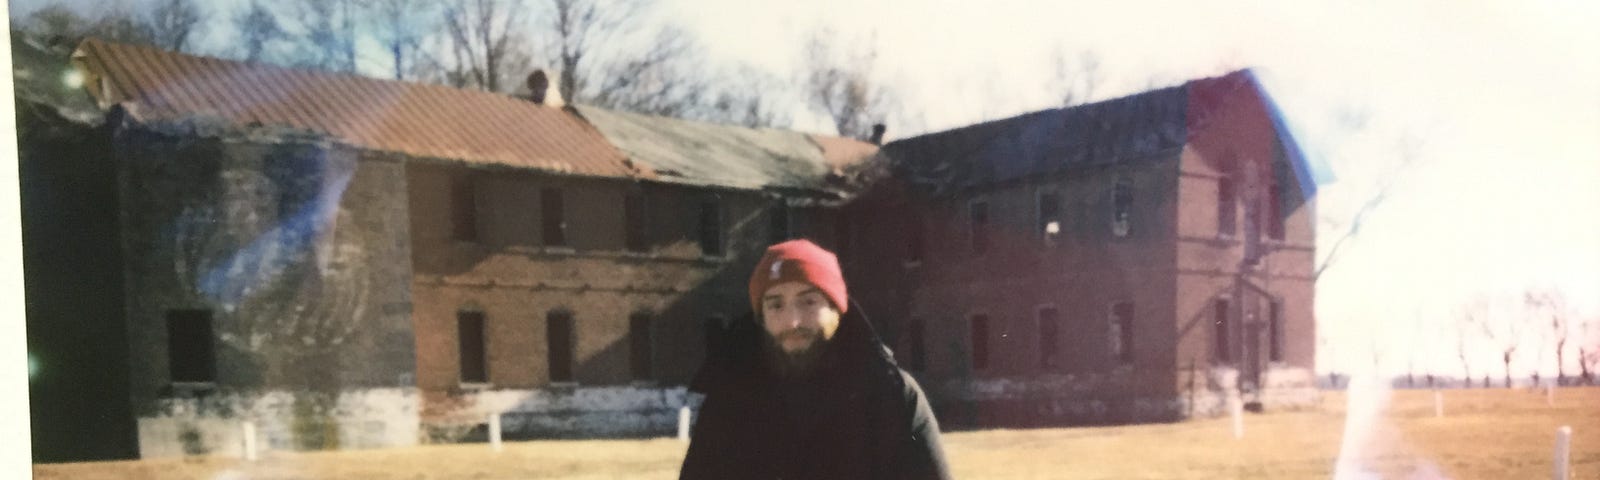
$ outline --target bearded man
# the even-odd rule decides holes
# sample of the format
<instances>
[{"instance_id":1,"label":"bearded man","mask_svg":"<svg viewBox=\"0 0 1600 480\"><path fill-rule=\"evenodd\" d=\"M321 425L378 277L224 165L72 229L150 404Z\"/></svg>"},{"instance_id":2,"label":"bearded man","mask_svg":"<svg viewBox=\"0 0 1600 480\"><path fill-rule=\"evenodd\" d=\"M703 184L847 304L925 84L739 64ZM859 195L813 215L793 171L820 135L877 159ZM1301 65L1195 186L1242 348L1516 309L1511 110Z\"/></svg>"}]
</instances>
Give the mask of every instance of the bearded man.
<instances>
[{"instance_id":1,"label":"bearded man","mask_svg":"<svg viewBox=\"0 0 1600 480\"><path fill-rule=\"evenodd\" d=\"M680 474L680 479L945 479L950 477L940 443L939 428L924 393L912 377L898 367L857 305L852 305L835 255L806 240L794 240L770 246L752 274L749 284L751 315L735 321L715 344L690 389L706 396Z\"/></svg>"}]
</instances>

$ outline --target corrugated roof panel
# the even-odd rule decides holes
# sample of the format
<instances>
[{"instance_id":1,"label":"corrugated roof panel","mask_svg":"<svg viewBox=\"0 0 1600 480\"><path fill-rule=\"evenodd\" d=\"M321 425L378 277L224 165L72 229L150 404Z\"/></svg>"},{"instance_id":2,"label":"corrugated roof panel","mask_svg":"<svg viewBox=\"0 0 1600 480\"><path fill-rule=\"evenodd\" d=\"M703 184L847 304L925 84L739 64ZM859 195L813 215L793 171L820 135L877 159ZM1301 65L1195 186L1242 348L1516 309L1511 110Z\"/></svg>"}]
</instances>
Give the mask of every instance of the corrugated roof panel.
<instances>
[{"instance_id":1,"label":"corrugated roof panel","mask_svg":"<svg viewBox=\"0 0 1600 480\"><path fill-rule=\"evenodd\" d=\"M80 45L79 54L88 57L84 63L114 86L112 96L101 101L129 104L136 121L174 121L198 115L216 116L235 125L280 125L321 132L360 147L416 156L495 164L593 176L636 177L642 174L593 127L565 110L498 94L192 56L145 47L89 39Z\"/></svg>"}]
</instances>

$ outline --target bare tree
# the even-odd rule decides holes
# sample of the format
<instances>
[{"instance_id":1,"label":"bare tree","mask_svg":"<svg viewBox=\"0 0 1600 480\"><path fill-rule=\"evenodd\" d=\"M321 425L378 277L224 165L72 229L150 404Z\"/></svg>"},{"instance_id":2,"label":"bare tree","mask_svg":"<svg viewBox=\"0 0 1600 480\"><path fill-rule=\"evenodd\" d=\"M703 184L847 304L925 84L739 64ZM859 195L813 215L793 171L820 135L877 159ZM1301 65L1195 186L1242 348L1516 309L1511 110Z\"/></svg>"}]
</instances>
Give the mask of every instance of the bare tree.
<instances>
[{"instance_id":1,"label":"bare tree","mask_svg":"<svg viewBox=\"0 0 1600 480\"><path fill-rule=\"evenodd\" d=\"M1470 368L1470 363L1468 355L1468 337L1473 329L1472 315L1479 314L1472 312L1466 312L1463 316L1456 321L1457 344L1456 347L1458 359L1462 368L1462 379L1464 387L1470 388L1472 376Z\"/></svg>"},{"instance_id":2,"label":"bare tree","mask_svg":"<svg viewBox=\"0 0 1600 480\"><path fill-rule=\"evenodd\" d=\"M822 29L815 32L804 51L804 69L801 84L814 106L820 109L831 120L840 136L859 138L865 138L870 134L872 125L885 114L892 101L887 90L872 77L876 59L876 49L870 41L851 49L838 45L838 34L830 29Z\"/></svg>"},{"instance_id":3,"label":"bare tree","mask_svg":"<svg viewBox=\"0 0 1600 480\"><path fill-rule=\"evenodd\" d=\"M1356 211L1333 242L1327 254L1317 261L1312 278L1318 278L1337 262L1345 244L1359 235L1362 228L1373 213L1390 198L1396 186L1408 171L1414 169L1419 163L1421 145L1421 138L1407 134L1402 136L1396 144L1396 161L1389 170L1380 176L1376 187ZM1365 119L1354 128L1365 128Z\"/></svg>"},{"instance_id":4,"label":"bare tree","mask_svg":"<svg viewBox=\"0 0 1600 480\"><path fill-rule=\"evenodd\" d=\"M341 72L355 72L357 63L356 46L356 17L361 14L355 0L299 0L294 4L297 19L292 34L300 40L296 63L302 66Z\"/></svg>"},{"instance_id":5,"label":"bare tree","mask_svg":"<svg viewBox=\"0 0 1600 480\"><path fill-rule=\"evenodd\" d=\"M657 32L654 36L668 42L667 46L653 46L636 59L615 58L623 55L613 45L623 33L637 29L640 25L630 23L646 6L639 0L547 0L552 14L547 18L546 27L559 69L558 91L564 100L575 103L588 100L579 97L606 92L588 92L598 76L610 81L611 76L604 74L603 59L598 57L610 53L614 60L620 60L619 70L608 73L623 74L638 68L650 69L682 53L686 37L682 32Z\"/></svg>"},{"instance_id":6,"label":"bare tree","mask_svg":"<svg viewBox=\"0 0 1600 480\"><path fill-rule=\"evenodd\" d=\"M445 30L445 48L447 54L433 60L445 83L460 88L472 88L503 93L515 88L532 63L527 47L528 38L522 34L525 13L522 0L468 0L445 7L443 19Z\"/></svg>"},{"instance_id":7,"label":"bare tree","mask_svg":"<svg viewBox=\"0 0 1600 480\"><path fill-rule=\"evenodd\" d=\"M392 67L392 79L399 80L416 78L424 58L422 49L424 39L435 32L439 25L437 3L424 0L370 0L364 6L370 12L369 21L373 37L384 48Z\"/></svg>"},{"instance_id":8,"label":"bare tree","mask_svg":"<svg viewBox=\"0 0 1600 480\"><path fill-rule=\"evenodd\" d=\"M1579 365L1581 369L1581 377L1584 384L1594 385L1593 371L1600 362L1600 327L1597 327L1595 320L1591 319L1584 322L1580 329L1579 354Z\"/></svg>"},{"instance_id":9,"label":"bare tree","mask_svg":"<svg viewBox=\"0 0 1600 480\"><path fill-rule=\"evenodd\" d=\"M256 0L252 0L249 5L244 11L234 18L235 27L239 32L239 42L243 60L251 62L268 61L267 55L273 44L284 40L286 34L279 23L276 15L268 8Z\"/></svg>"},{"instance_id":10,"label":"bare tree","mask_svg":"<svg viewBox=\"0 0 1600 480\"><path fill-rule=\"evenodd\" d=\"M1060 105L1066 107L1086 103L1092 100L1099 84L1104 80L1100 71L1101 61L1098 55L1090 51L1079 52L1075 55L1070 54L1064 49L1058 48L1054 55L1055 76L1051 78L1048 86L1060 100Z\"/></svg>"},{"instance_id":11,"label":"bare tree","mask_svg":"<svg viewBox=\"0 0 1600 480\"><path fill-rule=\"evenodd\" d=\"M1558 376L1556 380L1557 385L1564 385L1566 376L1564 370L1565 358L1564 354L1571 332L1571 314L1564 294L1556 290L1543 290L1525 293L1525 301L1536 313L1549 316L1549 330L1550 338L1554 342Z\"/></svg>"},{"instance_id":12,"label":"bare tree","mask_svg":"<svg viewBox=\"0 0 1600 480\"><path fill-rule=\"evenodd\" d=\"M1486 338L1494 342L1501 355L1504 368L1505 387L1510 389L1512 380L1510 364L1520 344L1523 331L1521 319L1514 315L1503 315L1501 310L1496 308L1496 304L1491 297L1479 296L1473 300L1473 307L1468 311L1473 312L1469 318L1472 323L1477 326Z\"/></svg>"},{"instance_id":13,"label":"bare tree","mask_svg":"<svg viewBox=\"0 0 1600 480\"><path fill-rule=\"evenodd\" d=\"M191 0L159 0L149 14L149 23L156 45L167 50L182 52L191 52L190 41L200 24L203 16L198 6Z\"/></svg>"}]
</instances>

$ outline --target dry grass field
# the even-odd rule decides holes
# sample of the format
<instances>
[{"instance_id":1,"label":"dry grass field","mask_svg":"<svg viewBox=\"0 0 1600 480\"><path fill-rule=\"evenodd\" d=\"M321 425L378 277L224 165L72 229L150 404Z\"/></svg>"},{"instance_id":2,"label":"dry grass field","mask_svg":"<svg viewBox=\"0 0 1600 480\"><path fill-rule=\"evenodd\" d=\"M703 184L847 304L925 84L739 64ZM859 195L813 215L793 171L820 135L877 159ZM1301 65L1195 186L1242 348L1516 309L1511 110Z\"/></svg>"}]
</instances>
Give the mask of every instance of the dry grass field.
<instances>
[{"instance_id":1,"label":"dry grass field","mask_svg":"<svg viewBox=\"0 0 1600 480\"><path fill-rule=\"evenodd\" d=\"M944 441L956 478L997 478L1171 479L1182 478L1290 479L1333 478L1337 462L1340 478L1550 479L1555 430L1564 424L1573 427L1573 478L1600 479L1600 387L1559 389L1554 406L1547 405L1543 393L1505 389L1445 391L1446 417L1435 419L1430 391L1397 391L1370 422L1359 422L1346 443L1346 393L1327 392L1322 408L1299 412L1247 414L1244 439L1234 439L1229 419L1138 426L949 432ZM33 473L37 479L287 479L320 478L396 480L572 478L577 479L625 478L672 479L686 447L673 439L650 440L510 442L498 455L482 444L328 453L271 452L254 464L226 458L183 459L36 465ZM1366 409L1349 406L1357 418ZM1339 461L1342 443L1350 453Z\"/></svg>"}]
</instances>

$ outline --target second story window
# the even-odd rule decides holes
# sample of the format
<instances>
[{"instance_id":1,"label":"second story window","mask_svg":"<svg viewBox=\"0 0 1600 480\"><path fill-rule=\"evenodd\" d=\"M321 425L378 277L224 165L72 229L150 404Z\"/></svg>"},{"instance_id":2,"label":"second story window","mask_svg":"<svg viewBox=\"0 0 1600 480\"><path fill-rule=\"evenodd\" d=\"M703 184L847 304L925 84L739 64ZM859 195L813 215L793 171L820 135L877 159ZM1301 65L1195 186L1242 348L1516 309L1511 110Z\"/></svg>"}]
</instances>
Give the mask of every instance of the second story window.
<instances>
[{"instance_id":1,"label":"second story window","mask_svg":"<svg viewBox=\"0 0 1600 480\"><path fill-rule=\"evenodd\" d=\"M1114 236L1121 237L1129 235L1134 196L1131 182L1125 178L1120 178L1115 181L1112 191L1112 214L1111 229Z\"/></svg>"},{"instance_id":2,"label":"second story window","mask_svg":"<svg viewBox=\"0 0 1600 480\"><path fill-rule=\"evenodd\" d=\"M540 190L542 235L543 246L567 246L565 214L563 192L560 188L547 187Z\"/></svg>"},{"instance_id":3,"label":"second story window","mask_svg":"<svg viewBox=\"0 0 1600 480\"><path fill-rule=\"evenodd\" d=\"M650 247L650 241L648 236L649 228L648 206L644 195L640 193L630 193L625 196L624 200L625 248L631 252L647 252Z\"/></svg>"},{"instance_id":4,"label":"second story window","mask_svg":"<svg viewBox=\"0 0 1600 480\"><path fill-rule=\"evenodd\" d=\"M1218 179L1217 192L1217 216L1218 234L1224 236L1234 236L1237 230L1236 199L1235 185L1232 177L1225 175Z\"/></svg>"},{"instance_id":5,"label":"second story window","mask_svg":"<svg viewBox=\"0 0 1600 480\"><path fill-rule=\"evenodd\" d=\"M478 232L476 190L473 180L469 178L457 178L452 181L450 188L450 209L452 229L452 238L457 241L474 242L478 241Z\"/></svg>"},{"instance_id":6,"label":"second story window","mask_svg":"<svg viewBox=\"0 0 1600 480\"><path fill-rule=\"evenodd\" d=\"M1061 217L1061 204L1060 195L1055 192L1040 192L1037 198L1038 226L1039 231L1047 245L1053 244L1060 238L1062 226Z\"/></svg>"},{"instance_id":7,"label":"second story window","mask_svg":"<svg viewBox=\"0 0 1600 480\"><path fill-rule=\"evenodd\" d=\"M974 201L969 204L970 237L971 249L974 254L981 254L987 251L989 247L989 238L988 234L989 214L988 203L983 201Z\"/></svg>"},{"instance_id":8,"label":"second story window","mask_svg":"<svg viewBox=\"0 0 1600 480\"><path fill-rule=\"evenodd\" d=\"M698 231L699 243L704 256L720 256L724 253L721 206L714 198L700 202L698 221L699 233Z\"/></svg>"}]
</instances>

